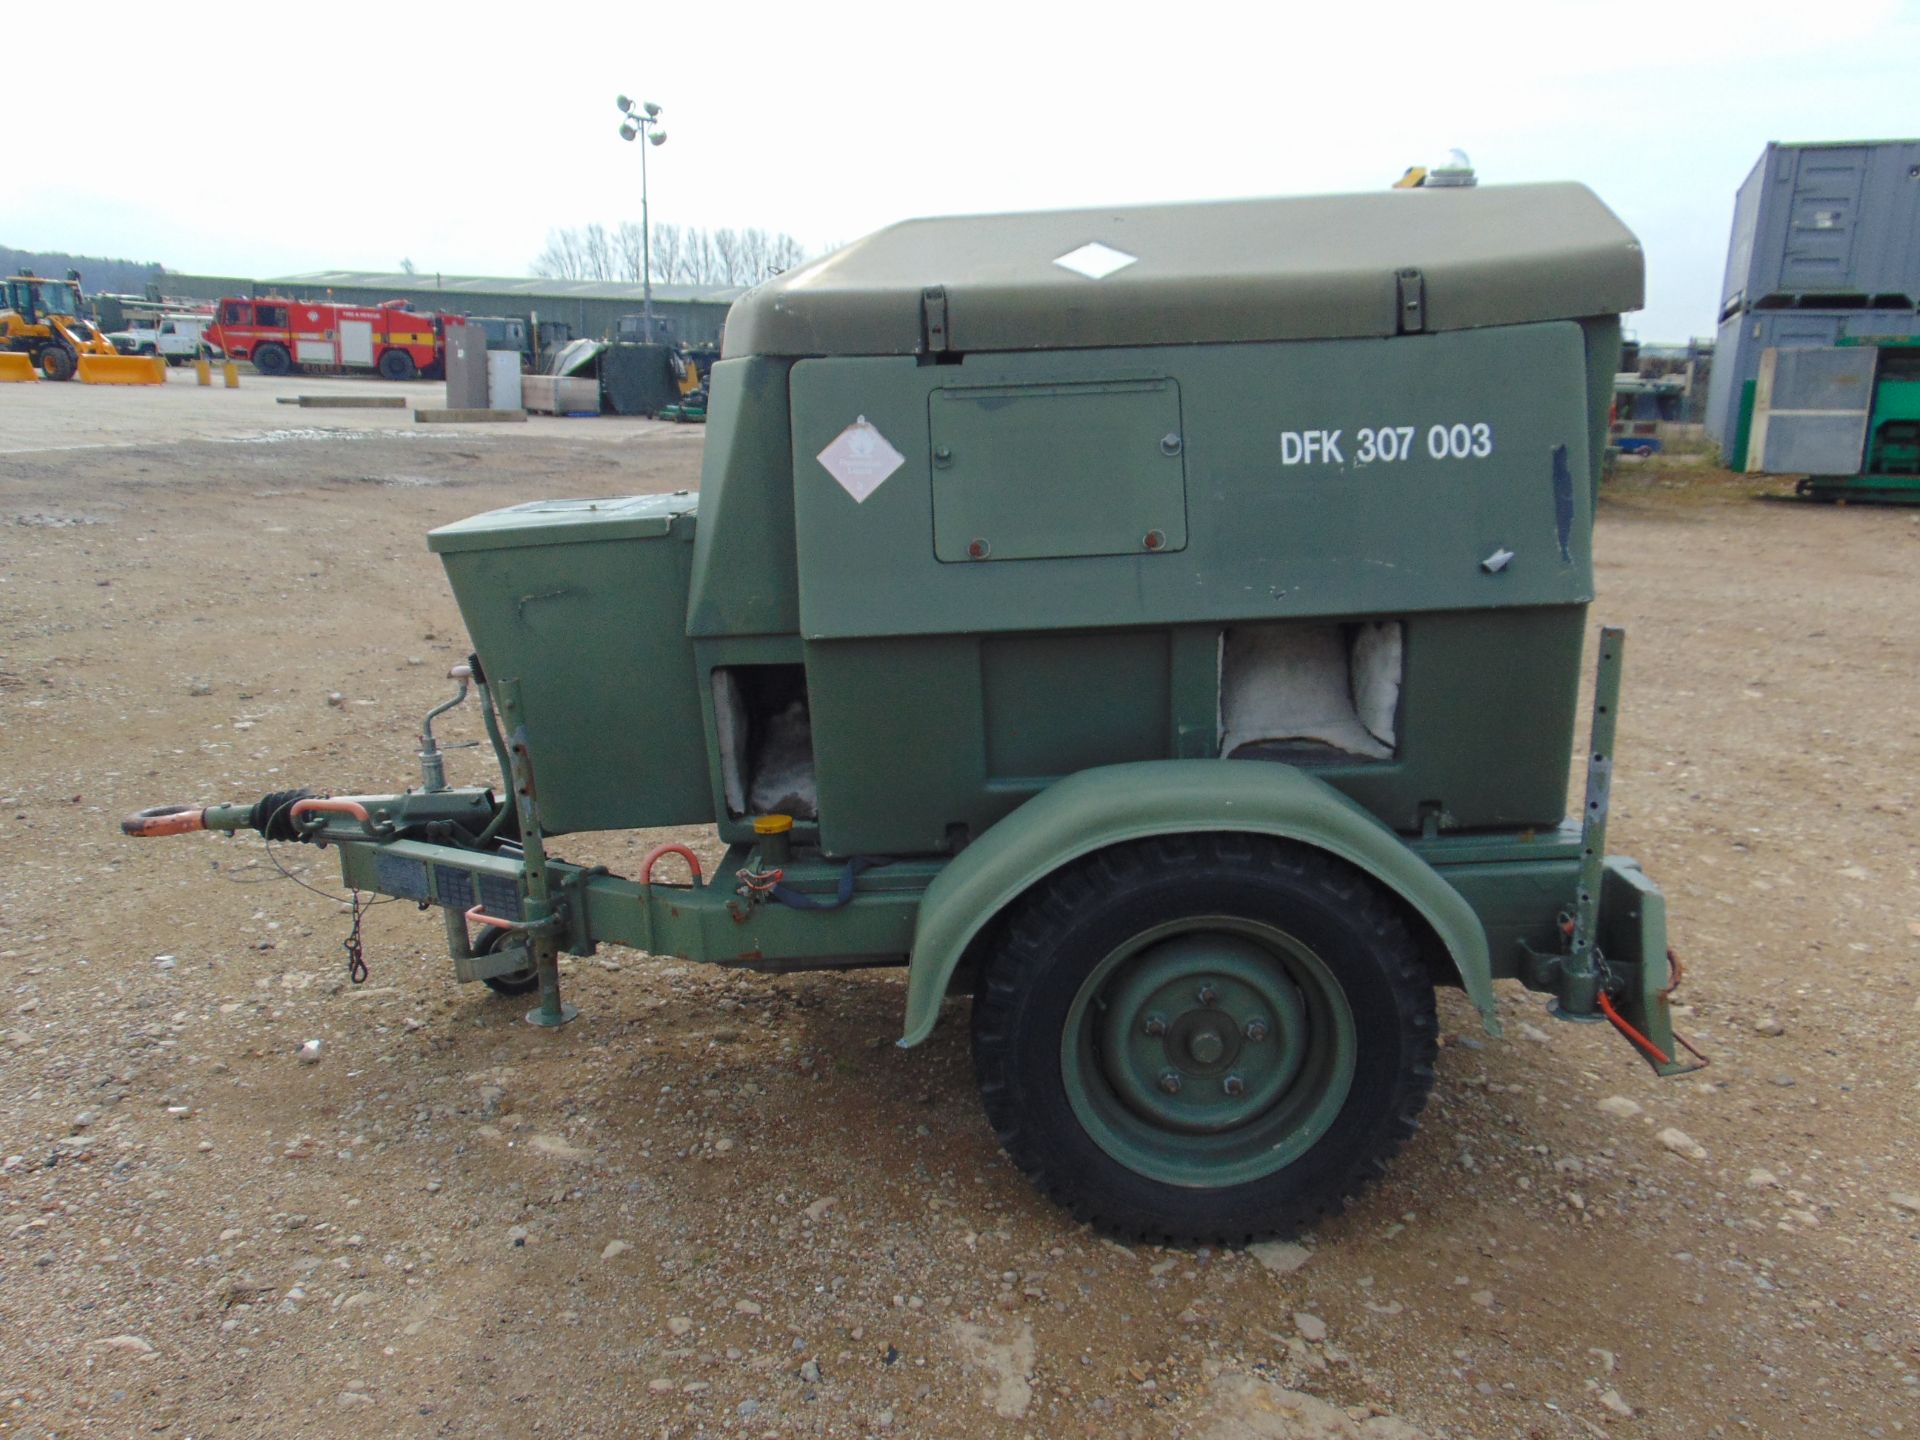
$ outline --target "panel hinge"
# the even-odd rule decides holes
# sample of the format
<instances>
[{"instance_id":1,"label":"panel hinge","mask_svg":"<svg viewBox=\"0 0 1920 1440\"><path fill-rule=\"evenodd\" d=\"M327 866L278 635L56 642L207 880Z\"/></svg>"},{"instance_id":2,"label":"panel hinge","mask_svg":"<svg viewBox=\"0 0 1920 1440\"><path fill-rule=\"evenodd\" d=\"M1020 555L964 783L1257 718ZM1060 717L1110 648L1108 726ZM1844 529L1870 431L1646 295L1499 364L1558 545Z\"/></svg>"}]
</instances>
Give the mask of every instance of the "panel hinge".
<instances>
[{"instance_id":1,"label":"panel hinge","mask_svg":"<svg viewBox=\"0 0 1920 1440\"><path fill-rule=\"evenodd\" d=\"M947 308L947 296L943 286L929 286L922 290L922 353L938 354L950 351Z\"/></svg>"},{"instance_id":2,"label":"panel hinge","mask_svg":"<svg viewBox=\"0 0 1920 1440\"><path fill-rule=\"evenodd\" d=\"M1396 278L1397 304L1397 332L1401 334L1423 333L1426 329L1425 314L1425 290L1423 274L1417 269L1408 268L1398 271Z\"/></svg>"}]
</instances>

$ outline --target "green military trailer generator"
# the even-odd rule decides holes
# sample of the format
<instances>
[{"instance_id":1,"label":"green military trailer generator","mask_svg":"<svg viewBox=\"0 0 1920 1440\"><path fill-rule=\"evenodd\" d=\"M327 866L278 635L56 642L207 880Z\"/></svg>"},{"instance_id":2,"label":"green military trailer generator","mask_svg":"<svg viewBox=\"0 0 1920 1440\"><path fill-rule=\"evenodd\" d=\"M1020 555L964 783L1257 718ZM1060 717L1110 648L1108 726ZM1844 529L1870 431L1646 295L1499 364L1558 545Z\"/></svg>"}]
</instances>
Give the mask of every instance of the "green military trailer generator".
<instances>
[{"instance_id":1,"label":"green military trailer generator","mask_svg":"<svg viewBox=\"0 0 1920 1440\"><path fill-rule=\"evenodd\" d=\"M1297 1229L1337 1209L1412 1132L1433 1080L1436 986L1459 986L1496 1034L1495 981L1546 992L1563 1020L1612 1020L1661 1073L1678 1073L1663 896L1632 861L1603 854L1623 637L1602 629L1582 813L1567 818L1598 485L1623 312L1641 305L1643 260L1633 235L1583 186L1547 184L930 220L892 227L759 287L735 304L715 369L699 494L534 501L432 532L473 643L458 694L423 724L420 787L383 796L282 792L249 804L159 807L124 822L135 835L235 829L336 848L349 886L444 908L456 975L540 997L531 1022L566 1021L556 957L613 945L764 971L905 964L904 1047L927 1039L949 994L971 995L972 1048L987 1116L1013 1162L1079 1217L1132 1236L1231 1241ZM562 835L710 823L729 848L712 876L685 846L660 845L629 878L560 858ZM432 725L471 689L499 763L501 788L449 787Z\"/></svg>"}]
</instances>

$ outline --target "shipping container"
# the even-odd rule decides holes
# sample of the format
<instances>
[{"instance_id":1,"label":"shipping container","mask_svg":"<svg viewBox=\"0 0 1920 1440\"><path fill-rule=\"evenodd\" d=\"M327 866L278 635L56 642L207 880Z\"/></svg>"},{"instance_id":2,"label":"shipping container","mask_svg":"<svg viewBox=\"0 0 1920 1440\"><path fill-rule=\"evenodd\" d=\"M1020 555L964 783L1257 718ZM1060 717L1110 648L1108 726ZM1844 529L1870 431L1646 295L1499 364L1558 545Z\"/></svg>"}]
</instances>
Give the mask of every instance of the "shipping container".
<instances>
[{"instance_id":1,"label":"shipping container","mask_svg":"<svg viewBox=\"0 0 1920 1440\"><path fill-rule=\"evenodd\" d=\"M1788 307L1913 309L1920 299L1920 139L1850 143L1769 144L1737 193L1720 314L1723 319L1744 310Z\"/></svg>"},{"instance_id":2,"label":"shipping container","mask_svg":"<svg viewBox=\"0 0 1920 1440\"><path fill-rule=\"evenodd\" d=\"M1761 354L1767 348L1793 349L1836 346L1842 339L1905 338L1920 336L1920 313L1905 311L1846 310L1826 311L1785 309L1751 311L1727 317L1719 327L1709 385L1705 424L1708 437L1726 451L1731 449L1738 420L1742 387L1758 377Z\"/></svg>"}]
</instances>

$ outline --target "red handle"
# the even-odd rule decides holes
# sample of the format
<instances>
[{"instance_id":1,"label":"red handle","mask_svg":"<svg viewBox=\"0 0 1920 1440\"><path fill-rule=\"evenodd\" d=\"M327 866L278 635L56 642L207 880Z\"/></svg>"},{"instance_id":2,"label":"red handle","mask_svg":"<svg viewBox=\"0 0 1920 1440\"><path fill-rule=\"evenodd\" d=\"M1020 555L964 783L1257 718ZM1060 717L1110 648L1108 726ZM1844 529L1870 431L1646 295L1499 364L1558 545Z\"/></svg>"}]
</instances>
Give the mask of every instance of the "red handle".
<instances>
[{"instance_id":1,"label":"red handle","mask_svg":"<svg viewBox=\"0 0 1920 1440\"><path fill-rule=\"evenodd\" d=\"M368 811L356 801L344 799L310 798L298 800L290 809L290 816L296 819L304 814L318 812L341 813L348 814L365 825L371 825L371 820Z\"/></svg>"},{"instance_id":2,"label":"red handle","mask_svg":"<svg viewBox=\"0 0 1920 1440\"><path fill-rule=\"evenodd\" d=\"M492 916L484 911L479 904L464 912L464 918L469 924L488 925L510 931L530 929L526 922Z\"/></svg>"},{"instance_id":3,"label":"red handle","mask_svg":"<svg viewBox=\"0 0 1920 1440\"><path fill-rule=\"evenodd\" d=\"M195 832L204 829L204 807L189 805L172 805L144 809L121 820L123 834L138 838L150 838Z\"/></svg>"},{"instance_id":4,"label":"red handle","mask_svg":"<svg viewBox=\"0 0 1920 1440\"><path fill-rule=\"evenodd\" d=\"M691 870L692 882L697 885L702 883L702 869L698 858L690 848L683 844L668 842L656 846L645 855L641 863L639 882L644 885L651 883L651 872L654 865L659 859L669 854L677 854L686 860Z\"/></svg>"}]
</instances>

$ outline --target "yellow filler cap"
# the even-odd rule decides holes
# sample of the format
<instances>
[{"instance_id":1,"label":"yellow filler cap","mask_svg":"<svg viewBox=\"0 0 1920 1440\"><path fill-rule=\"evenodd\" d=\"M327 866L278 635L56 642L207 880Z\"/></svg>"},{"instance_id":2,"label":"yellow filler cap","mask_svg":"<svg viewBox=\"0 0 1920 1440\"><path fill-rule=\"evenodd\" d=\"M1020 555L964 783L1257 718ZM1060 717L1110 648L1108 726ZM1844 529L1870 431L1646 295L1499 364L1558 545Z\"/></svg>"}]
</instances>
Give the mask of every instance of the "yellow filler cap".
<instances>
[{"instance_id":1,"label":"yellow filler cap","mask_svg":"<svg viewBox=\"0 0 1920 1440\"><path fill-rule=\"evenodd\" d=\"M774 814L753 818L753 829L755 834L764 836L789 833L793 827L793 817L783 814Z\"/></svg>"}]
</instances>

